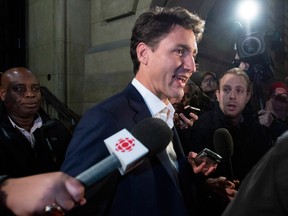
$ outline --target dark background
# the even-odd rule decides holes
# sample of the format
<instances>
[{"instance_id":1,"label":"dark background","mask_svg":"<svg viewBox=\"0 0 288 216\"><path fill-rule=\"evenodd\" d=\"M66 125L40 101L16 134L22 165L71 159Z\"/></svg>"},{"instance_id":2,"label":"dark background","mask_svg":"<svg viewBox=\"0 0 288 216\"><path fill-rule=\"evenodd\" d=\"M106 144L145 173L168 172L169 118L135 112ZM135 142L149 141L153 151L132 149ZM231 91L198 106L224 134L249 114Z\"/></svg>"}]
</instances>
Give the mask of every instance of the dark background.
<instances>
[{"instance_id":1,"label":"dark background","mask_svg":"<svg viewBox=\"0 0 288 216\"><path fill-rule=\"evenodd\" d=\"M189 10L196 13L202 18L206 20L206 26L203 39L199 45L199 53L197 59L200 72L210 71L214 72L218 75L230 68L233 67L232 63L236 52L234 48L235 42L240 35L235 24L236 5L240 0L185 0L152 0L151 7L156 5L169 7L174 6L180 6L185 7ZM27 67L26 48L26 27L27 23L26 18L27 9L25 0L0 0L0 72L15 66L22 66ZM275 5L275 9L268 13L265 11L261 15L263 19L251 25L251 31L261 30L266 28L266 23L265 16L271 16L276 20L274 29L275 37L272 45L273 51L274 80L285 80L287 73L285 66L285 62L287 62L287 55L284 44L282 39L286 37L285 34L285 1L281 0L274 0ZM200 80L201 73L194 73L192 78L196 83ZM260 0L263 5L267 5L268 0ZM271 49L267 47L266 49Z\"/></svg>"},{"instance_id":2,"label":"dark background","mask_svg":"<svg viewBox=\"0 0 288 216\"><path fill-rule=\"evenodd\" d=\"M26 34L25 22L26 24L25 17L26 9L25 4L25 0L0 0L0 72L3 72L8 69L12 67L19 66L26 66L26 53L25 49L26 43L26 37L25 32Z\"/></svg>"}]
</instances>

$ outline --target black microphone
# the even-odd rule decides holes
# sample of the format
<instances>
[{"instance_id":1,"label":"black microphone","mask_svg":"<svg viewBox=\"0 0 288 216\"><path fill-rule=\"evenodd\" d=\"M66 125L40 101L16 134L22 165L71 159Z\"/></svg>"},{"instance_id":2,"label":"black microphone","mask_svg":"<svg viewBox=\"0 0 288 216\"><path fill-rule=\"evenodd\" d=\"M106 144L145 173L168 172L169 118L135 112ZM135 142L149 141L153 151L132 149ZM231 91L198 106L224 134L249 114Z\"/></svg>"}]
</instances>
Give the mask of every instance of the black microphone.
<instances>
[{"instance_id":1,"label":"black microphone","mask_svg":"<svg viewBox=\"0 0 288 216\"><path fill-rule=\"evenodd\" d=\"M226 163L226 178L232 181L234 180L233 170L232 167L231 158L233 154L234 148L233 140L228 130L224 128L219 128L214 132L213 141L215 151L221 156Z\"/></svg>"},{"instance_id":2,"label":"black microphone","mask_svg":"<svg viewBox=\"0 0 288 216\"><path fill-rule=\"evenodd\" d=\"M91 186L104 177L116 170L119 169L120 173L123 175L128 172L132 169L136 167L141 162L144 157L150 157L164 150L172 139L172 131L164 121L158 118L148 118L141 121L135 125L130 134L126 129L124 129L104 140L107 147L111 154L111 155L105 158L96 164L84 171L75 177L87 188Z\"/></svg>"}]
</instances>

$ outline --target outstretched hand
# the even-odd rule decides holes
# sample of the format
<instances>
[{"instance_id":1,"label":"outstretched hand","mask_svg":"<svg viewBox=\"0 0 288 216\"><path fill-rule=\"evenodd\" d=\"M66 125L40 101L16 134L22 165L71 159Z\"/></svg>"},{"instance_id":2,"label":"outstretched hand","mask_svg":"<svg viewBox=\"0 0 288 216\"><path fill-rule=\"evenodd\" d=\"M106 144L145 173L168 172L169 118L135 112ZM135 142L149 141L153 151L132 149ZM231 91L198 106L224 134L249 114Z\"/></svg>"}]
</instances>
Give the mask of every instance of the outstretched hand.
<instances>
[{"instance_id":1,"label":"outstretched hand","mask_svg":"<svg viewBox=\"0 0 288 216\"><path fill-rule=\"evenodd\" d=\"M12 178L5 181L1 186L1 192L7 197L3 201L8 208L16 215L25 216L39 214L43 213L44 210L47 205L56 204L64 210L67 211L71 209L76 205L80 204L81 205L85 204L86 201L84 197L84 188L82 184L76 179L65 174L60 172L54 172L50 173L42 174L20 178Z\"/></svg>"},{"instance_id":2,"label":"outstretched hand","mask_svg":"<svg viewBox=\"0 0 288 216\"><path fill-rule=\"evenodd\" d=\"M209 166L206 162L202 162L199 166L195 161L195 159L197 155L198 154L194 152L190 152L188 155L188 161L190 164L195 174L196 173L202 173L206 176L210 175L210 174L216 170L217 166L217 164L209 164Z\"/></svg>"},{"instance_id":3,"label":"outstretched hand","mask_svg":"<svg viewBox=\"0 0 288 216\"><path fill-rule=\"evenodd\" d=\"M237 193L237 189L239 185L239 181L237 180L232 181L234 182L227 180L227 178L222 176L221 177L215 178L208 178L206 182L207 187L211 190L218 196L230 201L234 198Z\"/></svg>"},{"instance_id":4,"label":"outstretched hand","mask_svg":"<svg viewBox=\"0 0 288 216\"><path fill-rule=\"evenodd\" d=\"M275 119L274 118L271 112L270 112L266 110L260 110L258 113L258 119L260 124L265 126L268 127L273 123L271 122Z\"/></svg>"},{"instance_id":5,"label":"outstretched hand","mask_svg":"<svg viewBox=\"0 0 288 216\"><path fill-rule=\"evenodd\" d=\"M181 129L186 129L193 126L194 123L197 119L198 121L198 116L192 112L189 113L190 117L191 118L187 118L183 113L178 113L180 114L176 113L174 115L174 121L176 126Z\"/></svg>"}]
</instances>

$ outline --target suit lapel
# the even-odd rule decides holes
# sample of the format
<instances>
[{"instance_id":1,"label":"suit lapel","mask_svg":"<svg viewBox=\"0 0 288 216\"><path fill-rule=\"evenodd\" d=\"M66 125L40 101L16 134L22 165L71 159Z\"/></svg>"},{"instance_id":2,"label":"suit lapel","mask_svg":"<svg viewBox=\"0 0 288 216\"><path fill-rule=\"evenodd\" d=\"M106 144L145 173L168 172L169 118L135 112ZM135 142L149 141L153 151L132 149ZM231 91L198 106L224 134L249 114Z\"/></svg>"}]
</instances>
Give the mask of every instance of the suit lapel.
<instances>
[{"instance_id":1,"label":"suit lapel","mask_svg":"<svg viewBox=\"0 0 288 216\"><path fill-rule=\"evenodd\" d=\"M153 117L152 116L144 100L141 95L134 86L130 83L127 87L126 90L127 97L129 105L131 108L131 109L135 111L134 119L135 123L137 123L142 120L149 117Z\"/></svg>"},{"instance_id":2,"label":"suit lapel","mask_svg":"<svg viewBox=\"0 0 288 216\"><path fill-rule=\"evenodd\" d=\"M177 156L178 160L184 158L185 156L183 149L181 145L181 141L180 140L176 129L175 128L175 127L172 128L173 134L173 146Z\"/></svg>"},{"instance_id":3,"label":"suit lapel","mask_svg":"<svg viewBox=\"0 0 288 216\"><path fill-rule=\"evenodd\" d=\"M141 95L131 83L127 86L126 90L127 96L129 103L130 107L135 111L135 114L134 119L136 123L144 119L152 116L144 100ZM157 157L164 168L169 175L173 182L175 184L179 191L179 193L181 193L177 174L173 167L166 152L167 151L163 151L158 154L157 153ZM177 147L177 152L176 150L177 157L181 157L184 155L183 150L179 148L180 143L179 138L176 131L176 134L174 128L173 133L173 145Z\"/></svg>"},{"instance_id":4,"label":"suit lapel","mask_svg":"<svg viewBox=\"0 0 288 216\"><path fill-rule=\"evenodd\" d=\"M178 174L174 167L173 167L165 150L157 154L157 156L160 162L165 169L168 174L172 180L173 182L176 186L176 188L178 188L181 194L179 186Z\"/></svg>"}]
</instances>

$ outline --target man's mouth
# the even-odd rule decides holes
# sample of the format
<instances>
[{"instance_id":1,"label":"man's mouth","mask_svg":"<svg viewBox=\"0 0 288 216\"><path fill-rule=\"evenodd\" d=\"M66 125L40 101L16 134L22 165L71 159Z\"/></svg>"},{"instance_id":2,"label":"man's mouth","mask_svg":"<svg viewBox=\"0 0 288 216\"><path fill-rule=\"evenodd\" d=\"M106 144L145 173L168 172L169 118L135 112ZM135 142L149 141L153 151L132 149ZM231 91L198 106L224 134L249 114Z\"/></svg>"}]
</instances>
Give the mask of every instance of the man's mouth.
<instances>
[{"instance_id":1,"label":"man's mouth","mask_svg":"<svg viewBox=\"0 0 288 216\"><path fill-rule=\"evenodd\" d=\"M230 109L235 109L236 107L236 105L234 104L229 104L226 106Z\"/></svg>"},{"instance_id":2,"label":"man's mouth","mask_svg":"<svg viewBox=\"0 0 288 216\"><path fill-rule=\"evenodd\" d=\"M174 75L173 78L178 80L185 84L187 81L187 77L185 76Z\"/></svg>"},{"instance_id":3,"label":"man's mouth","mask_svg":"<svg viewBox=\"0 0 288 216\"><path fill-rule=\"evenodd\" d=\"M38 103L26 103L22 105L25 105L23 106L30 107L34 107L38 106Z\"/></svg>"}]
</instances>

